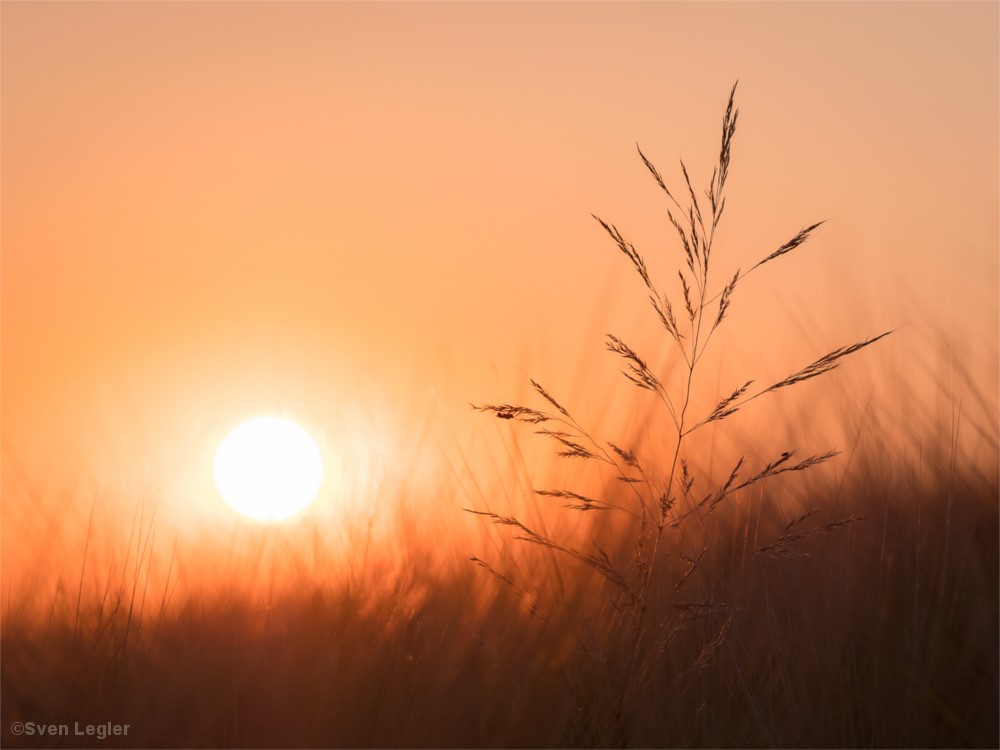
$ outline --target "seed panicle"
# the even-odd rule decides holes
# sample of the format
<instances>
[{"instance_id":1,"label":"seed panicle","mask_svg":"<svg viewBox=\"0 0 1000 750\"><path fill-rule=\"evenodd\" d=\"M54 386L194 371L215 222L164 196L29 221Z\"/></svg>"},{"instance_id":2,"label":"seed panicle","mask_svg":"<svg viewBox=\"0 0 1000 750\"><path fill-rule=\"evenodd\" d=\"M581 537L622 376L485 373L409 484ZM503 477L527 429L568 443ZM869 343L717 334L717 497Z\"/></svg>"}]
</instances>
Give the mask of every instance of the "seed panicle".
<instances>
[{"instance_id":1,"label":"seed panicle","mask_svg":"<svg viewBox=\"0 0 1000 750\"><path fill-rule=\"evenodd\" d=\"M604 549L593 543L593 552L583 552L532 530L516 518L487 511L471 511L498 525L514 528L514 538L575 559L597 573L618 592L610 610L615 618L628 616L626 657L618 688L615 716L621 718L629 691L650 673L652 655L641 656L647 615L655 588L663 585L662 536L676 529L679 546L702 532L698 526L735 494L785 473L808 471L835 458L840 452L831 449L798 459L794 450L784 451L749 473L745 454L739 457L721 484L708 477L699 477L699 485L710 489L695 496L688 435L710 424L721 430L723 422L761 396L832 372L849 356L886 337L891 331L836 349L761 390L750 391L756 381L750 378L727 395L714 396L715 407L698 421L690 416L692 394L701 378L698 366L723 321L731 315L735 290L755 270L801 247L825 221L809 224L746 271L737 268L713 297L708 292L714 272L713 245L727 203L726 189L740 110L734 103L738 82L730 90L723 117L718 159L707 187L699 195L685 161L679 161L683 187L676 195L640 146L635 146L643 164L667 199L666 216L678 238L684 261L676 266L687 324L682 332L669 295L660 293L643 256L613 223L591 214L639 276L657 321L682 354L680 383L674 371L661 376L638 351L614 334L606 333L605 348L625 361L624 376L636 387L655 393L665 406L676 431L665 450L656 445L648 474L633 451L614 441L598 440L570 414L569 410L535 379L530 385L554 412L507 404L474 406L476 410L504 419L540 426L534 432L555 441L555 456L598 461L609 466L608 484L602 492L589 494L569 489L533 490L536 496L562 500L569 511L622 510L633 517L634 552L627 567L620 567ZM708 545L690 556L681 549L670 555L684 566L665 595L675 612L661 627L672 638L686 624L701 618L721 616L689 669L677 671L678 679L708 667L725 643L737 612L730 603L717 601L678 601L675 596L712 554ZM797 543L864 519L855 516L804 530L810 511L788 522L778 539L753 550L758 554L780 557L804 554ZM472 558L501 581L511 586L511 578Z\"/></svg>"}]
</instances>

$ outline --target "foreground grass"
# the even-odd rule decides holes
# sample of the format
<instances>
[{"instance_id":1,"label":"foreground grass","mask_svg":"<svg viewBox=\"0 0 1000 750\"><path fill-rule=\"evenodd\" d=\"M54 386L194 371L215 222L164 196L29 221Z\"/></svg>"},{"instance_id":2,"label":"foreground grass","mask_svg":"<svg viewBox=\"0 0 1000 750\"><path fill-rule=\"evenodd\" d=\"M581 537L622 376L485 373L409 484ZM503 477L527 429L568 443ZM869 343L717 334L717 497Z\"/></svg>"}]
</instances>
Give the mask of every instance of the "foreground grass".
<instances>
[{"instance_id":1,"label":"foreground grass","mask_svg":"<svg viewBox=\"0 0 1000 750\"><path fill-rule=\"evenodd\" d=\"M80 605L84 616L60 615L44 628L7 610L2 630L3 746L202 747L385 746L562 746L997 747L998 739L998 472L965 470L925 459L922 469L903 463L858 465L847 483L798 486L798 499L818 511L789 527L801 513L791 509L787 486L744 493L703 527L699 538L661 558L671 580L684 576L699 548L712 548L679 590L658 592L640 645L646 665L618 723L614 717L629 639L613 632L619 619L606 613L612 593L581 567L579 576L551 562L551 553L509 545L510 563L533 573L531 591L490 577L457 550L451 563L425 553L419 545L401 543L394 563L345 580L304 578L279 592L206 592L176 597L162 613L137 625L121 613L95 618L98 602ZM109 739L16 737L9 730L14 721L130 724L129 736ZM865 521L823 531L829 520L864 515Z\"/></svg>"}]
</instances>

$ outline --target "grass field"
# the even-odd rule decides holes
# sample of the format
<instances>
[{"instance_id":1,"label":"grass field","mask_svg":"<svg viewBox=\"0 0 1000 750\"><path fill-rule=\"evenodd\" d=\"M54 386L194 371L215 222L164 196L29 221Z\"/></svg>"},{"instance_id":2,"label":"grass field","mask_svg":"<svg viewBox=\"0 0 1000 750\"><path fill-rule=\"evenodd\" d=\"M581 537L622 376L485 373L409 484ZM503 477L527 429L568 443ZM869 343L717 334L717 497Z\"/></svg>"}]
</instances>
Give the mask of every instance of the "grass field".
<instances>
[{"instance_id":1,"label":"grass field","mask_svg":"<svg viewBox=\"0 0 1000 750\"><path fill-rule=\"evenodd\" d=\"M334 529L316 519L272 527L234 523L207 554L160 531L157 502L143 493L81 502L29 487L25 496L46 519L35 545L43 549L52 530L80 532L73 555L38 556L5 591L1 617L3 746L16 747L996 747L1000 744L998 440L996 399L969 384L917 398L907 379L927 373L914 363L876 372L878 389L829 371L876 351L877 334L826 351L806 366L758 384L706 387L706 351L721 351L748 273L798 249L820 225L809 225L747 271L710 279L713 240L720 221L737 111L729 98L718 165L701 204L685 170L684 208L643 153L641 159L678 213L669 215L684 248L672 298L658 287L642 256L613 223L597 220L634 269L674 360L664 369L613 334L604 341L638 397L627 410L610 405L595 376L580 383L586 403L609 422L599 429L534 380L526 404L480 404L482 431L498 438L492 470L472 459L458 440L443 449L449 469L422 481L369 487L371 512ZM742 418L765 402L772 404L757 422Z\"/></svg>"},{"instance_id":2,"label":"grass field","mask_svg":"<svg viewBox=\"0 0 1000 750\"><path fill-rule=\"evenodd\" d=\"M813 530L844 516L864 516L867 520L788 544L780 558L758 550L780 537L793 514L786 488L742 493L704 526L698 539L674 540L660 564L671 585L655 592L640 646L642 668L618 721L614 716L625 658L622 615L610 608L614 592L584 565L565 567L545 550L500 541L496 563L515 584L502 583L461 556L443 557L401 538L383 561L337 575L303 573L276 591L243 579L241 590L209 589L146 604L140 621L129 586L86 593L78 609L72 585L57 595L49 620L40 623L5 606L2 641L4 746L215 747L219 746L684 746L996 747L998 694L997 475L952 465L945 454L926 456L921 467L877 457L857 462L847 479L798 488L795 494L820 510L793 529ZM67 721L130 724L127 739L11 737L11 721ZM709 551L680 589L674 590L699 550Z\"/></svg>"}]
</instances>

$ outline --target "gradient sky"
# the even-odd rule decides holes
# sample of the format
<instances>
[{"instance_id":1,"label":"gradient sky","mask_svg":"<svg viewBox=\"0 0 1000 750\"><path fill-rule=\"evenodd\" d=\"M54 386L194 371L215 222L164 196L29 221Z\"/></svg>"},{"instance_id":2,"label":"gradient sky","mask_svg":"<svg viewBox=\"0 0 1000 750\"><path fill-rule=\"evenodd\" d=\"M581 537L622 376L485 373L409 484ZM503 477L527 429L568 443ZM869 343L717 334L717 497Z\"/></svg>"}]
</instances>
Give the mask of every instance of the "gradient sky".
<instances>
[{"instance_id":1,"label":"gradient sky","mask_svg":"<svg viewBox=\"0 0 1000 750\"><path fill-rule=\"evenodd\" d=\"M3 2L2 7L2 414L5 530L27 518L32 496L58 484L104 486L153 473L169 496L178 477L202 473L209 445L238 420L271 410L291 413L340 452L415 465L432 424L463 434L469 403L513 398L529 370L561 393L581 390L581 362L598 362L604 330L642 330L646 314L634 277L589 214L615 222L659 272L672 276L680 256L658 192L635 153L636 141L675 186L682 156L700 185L711 175L726 96L737 78L741 113L720 247L721 275L751 264L817 219L831 219L811 243L746 290L748 324L727 351L734 361L771 355L777 376L828 349L892 327L903 332L873 361L934 370L936 358L953 357L996 403L998 324L998 4L991 3L245 3ZM937 331L945 345L930 343L923 330Z\"/></svg>"}]
</instances>

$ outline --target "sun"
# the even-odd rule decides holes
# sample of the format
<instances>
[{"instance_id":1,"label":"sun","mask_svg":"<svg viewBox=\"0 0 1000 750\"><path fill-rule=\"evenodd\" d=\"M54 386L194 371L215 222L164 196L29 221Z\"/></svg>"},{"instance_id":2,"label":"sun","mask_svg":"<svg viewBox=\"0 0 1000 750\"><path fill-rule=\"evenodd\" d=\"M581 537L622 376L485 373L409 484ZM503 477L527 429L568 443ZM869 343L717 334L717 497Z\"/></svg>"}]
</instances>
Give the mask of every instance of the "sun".
<instances>
[{"instance_id":1,"label":"sun","mask_svg":"<svg viewBox=\"0 0 1000 750\"><path fill-rule=\"evenodd\" d=\"M324 480L323 462L319 447L306 431L290 420L273 417L259 417L246 422L233 429L221 443L216 451L213 472L216 485L224 501L233 509L243 515L259 521L273 521L287 519L303 510L314 501Z\"/></svg>"}]
</instances>

